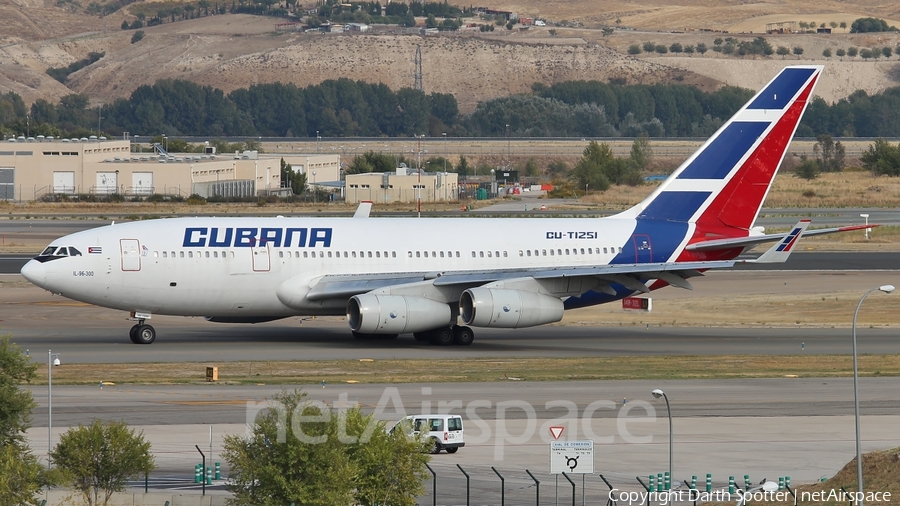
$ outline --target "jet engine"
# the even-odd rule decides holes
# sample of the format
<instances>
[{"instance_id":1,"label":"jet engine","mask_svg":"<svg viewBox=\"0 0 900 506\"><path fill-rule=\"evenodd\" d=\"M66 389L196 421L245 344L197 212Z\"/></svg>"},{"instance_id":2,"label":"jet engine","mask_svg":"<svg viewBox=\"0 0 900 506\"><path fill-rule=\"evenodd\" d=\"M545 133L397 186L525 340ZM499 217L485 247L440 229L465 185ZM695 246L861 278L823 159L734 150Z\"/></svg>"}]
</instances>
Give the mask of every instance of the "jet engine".
<instances>
[{"instance_id":1,"label":"jet engine","mask_svg":"<svg viewBox=\"0 0 900 506\"><path fill-rule=\"evenodd\" d=\"M559 321L563 318L564 303L558 298L531 291L503 289L479 288L465 290L460 298L460 315L465 324L480 327L518 328L536 326Z\"/></svg>"},{"instance_id":2,"label":"jet engine","mask_svg":"<svg viewBox=\"0 0 900 506\"><path fill-rule=\"evenodd\" d=\"M346 313L349 326L353 331L368 334L398 334L425 331L450 325L451 321L451 310L448 304L421 297L393 295L362 294L354 296L349 300Z\"/></svg>"}]
</instances>

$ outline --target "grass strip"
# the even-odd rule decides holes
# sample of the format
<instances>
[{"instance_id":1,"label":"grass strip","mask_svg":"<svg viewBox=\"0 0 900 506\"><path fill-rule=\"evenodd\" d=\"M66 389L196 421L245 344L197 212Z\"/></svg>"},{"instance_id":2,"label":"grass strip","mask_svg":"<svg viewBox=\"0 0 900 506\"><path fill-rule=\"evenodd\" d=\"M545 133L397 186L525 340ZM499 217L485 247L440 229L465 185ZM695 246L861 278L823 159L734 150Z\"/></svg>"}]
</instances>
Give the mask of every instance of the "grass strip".
<instances>
[{"instance_id":1,"label":"grass strip","mask_svg":"<svg viewBox=\"0 0 900 506\"><path fill-rule=\"evenodd\" d=\"M438 360L429 359L381 360L286 361L203 363L66 364L53 370L54 384L84 385L111 382L118 384L180 384L205 383L206 366L218 366L218 383L235 384L318 384L324 380L329 383L408 383L441 382L562 381L589 380L778 378L787 377L847 377L852 375L852 357L840 355L712 355L708 356L677 356L557 358L494 358ZM860 355L859 366L861 376L900 376L900 354ZM37 379L37 384L46 384L46 373Z\"/></svg>"}]
</instances>

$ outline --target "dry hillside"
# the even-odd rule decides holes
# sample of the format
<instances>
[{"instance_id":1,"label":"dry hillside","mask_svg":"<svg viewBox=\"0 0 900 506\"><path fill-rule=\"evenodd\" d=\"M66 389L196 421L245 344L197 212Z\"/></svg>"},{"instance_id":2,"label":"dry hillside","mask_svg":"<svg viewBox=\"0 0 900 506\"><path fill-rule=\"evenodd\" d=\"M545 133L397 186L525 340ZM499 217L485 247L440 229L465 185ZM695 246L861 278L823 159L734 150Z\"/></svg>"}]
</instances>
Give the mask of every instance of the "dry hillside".
<instances>
[{"instance_id":1,"label":"dry hillside","mask_svg":"<svg viewBox=\"0 0 900 506\"><path fill-rule=\"evenodd\" d=\"M826 60L821 57L823 48L898 46L898 35L790 35L769 37L772 44L805 47L804 59L724 57L714 52L692 57L642 54L635 58L625 55L628 45L648 41L665 44L711 42L718 35L701 29L760 32L767 22L779 20L850 21L860 16L877 16L892 20L900 18L900 3L851 1L768 1L653 0L639 3L604 0L501 0L491 6L560 21L576 21L582 26L533 28L525 32L498 30L488 35L454 34L427 37L393 34L360 35L342 34L321 35L275 32L276 19L243 15L214 16L144 28L146 38L131 45L132 31L119 30L122 19L133 19L127 9L103 18L85 15L71 0L0 0L0 92L15 91L29 104L40 97L54 101L69 93L87 93L96 104L127 96L135 87L164 78L187 79L228 91L258 83L278 81L306 85L340 77L385 83L393 88L413 85L415 45L422 45L425 90L455 94L463 112L470 112L479 101L529 90L532 83L622 77L628 81L649 83L674 80L711 90L724 83L756 89L786 63L827 63L828 68L817 92L827 100L837 100L860 88L874 93L899 83L900 65L896 57L876 62ZM104 51L104 59L71 75L65 86L46 75L46 68L66 66L93 51ZM622 29L605 38L597 27L617 21Z\"/></svg>"}]
</instances>

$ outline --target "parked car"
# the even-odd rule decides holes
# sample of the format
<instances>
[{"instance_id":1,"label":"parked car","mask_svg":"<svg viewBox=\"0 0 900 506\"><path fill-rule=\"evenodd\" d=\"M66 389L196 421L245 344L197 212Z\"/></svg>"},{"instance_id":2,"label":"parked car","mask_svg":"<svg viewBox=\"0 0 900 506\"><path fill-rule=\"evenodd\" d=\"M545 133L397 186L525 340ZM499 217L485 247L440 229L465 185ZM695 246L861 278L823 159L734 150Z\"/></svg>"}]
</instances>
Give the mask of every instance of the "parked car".
<instances>
[{"instance_id":1,"label":"parked car","mask_svg":"<svg viewBox=\"0 0 900 506\"><path fill-rule=\"evenodd\" d=\"M409 427L410 435L421 437L429 443L429 452L437 455L442 449L450 453L456 453L460 447L465 447L463 422L461 416L446 414L420 414L408 416L396 424L393 430L399 427Z\"/></svg>"}]
</instances>

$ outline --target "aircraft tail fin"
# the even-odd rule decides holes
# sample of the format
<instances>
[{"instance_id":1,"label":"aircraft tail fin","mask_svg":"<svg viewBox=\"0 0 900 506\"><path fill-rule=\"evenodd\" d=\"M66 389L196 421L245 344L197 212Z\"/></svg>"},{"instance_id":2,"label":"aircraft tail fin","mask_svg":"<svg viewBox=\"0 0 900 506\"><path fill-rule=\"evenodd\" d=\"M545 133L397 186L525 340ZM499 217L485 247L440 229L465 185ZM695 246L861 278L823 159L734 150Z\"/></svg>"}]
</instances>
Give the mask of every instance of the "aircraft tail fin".
<instances>
[{"instance_id":1,"label":"aircraft tail fin","mask_svg":"<svg viewBox=\"0 0 900 506\"><path fill-rule=\"evenodd\" d=\"M688 243L712 239L747 235L751 229L813 92L824 66L786 66L650 195L639 204L621 215L642 220L655 220L690 224L694 232L688 231Z\"/></svg>"}]
</instances>

